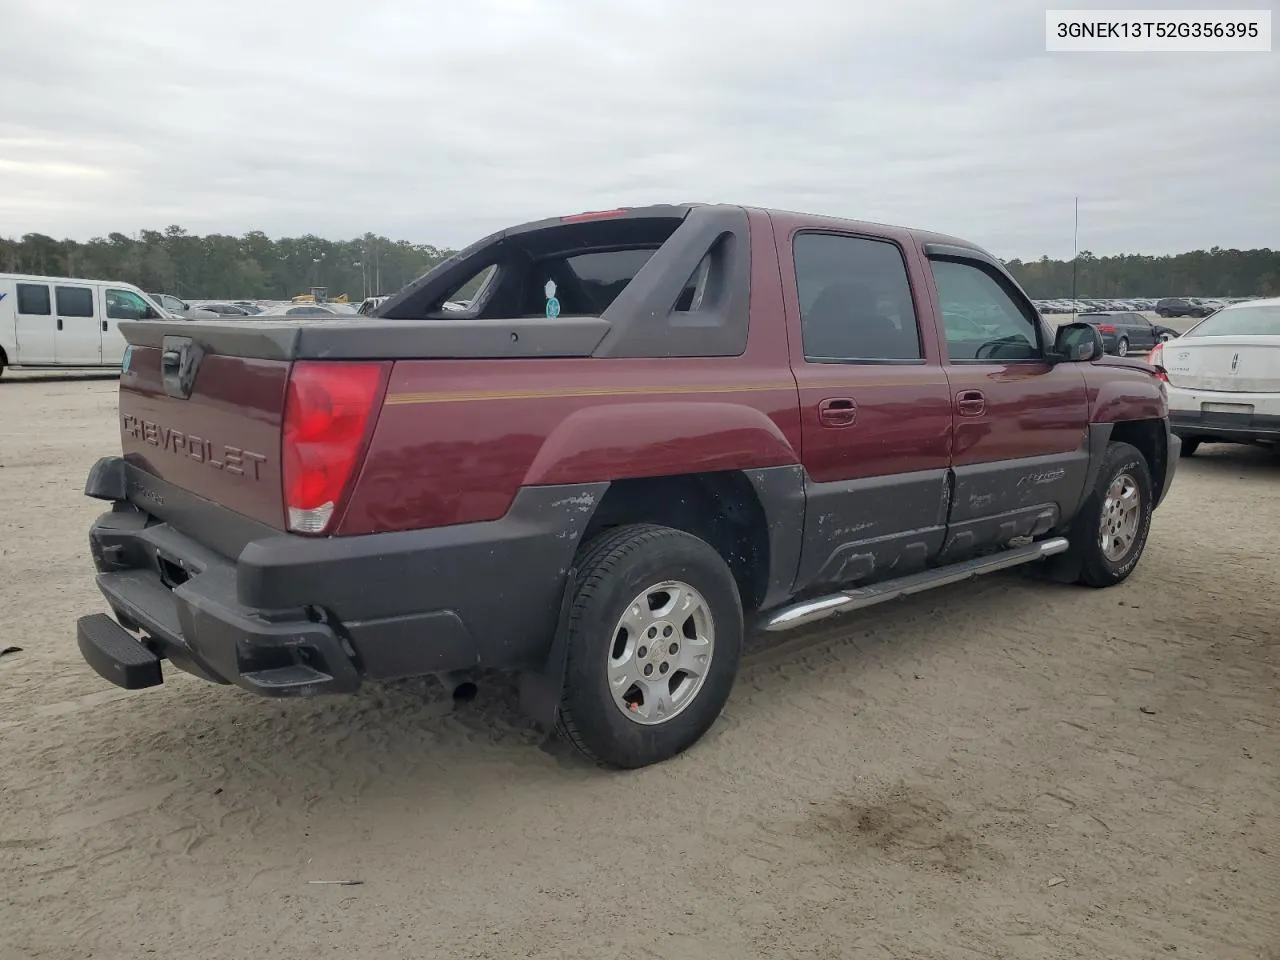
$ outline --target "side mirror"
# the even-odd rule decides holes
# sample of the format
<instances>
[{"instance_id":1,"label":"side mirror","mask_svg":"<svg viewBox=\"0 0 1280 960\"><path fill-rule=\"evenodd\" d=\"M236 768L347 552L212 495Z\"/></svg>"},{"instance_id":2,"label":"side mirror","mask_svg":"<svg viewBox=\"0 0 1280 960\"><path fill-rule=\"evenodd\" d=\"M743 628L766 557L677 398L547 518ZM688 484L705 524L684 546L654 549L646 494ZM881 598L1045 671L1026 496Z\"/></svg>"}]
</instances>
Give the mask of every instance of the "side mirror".
<instances>
[{"instance_id":1,"label":"side mirror","mask_svg":"<svg viewBox=\"0 0 1280 960\"><path fill-rule=\"evenodd\" d=\"M1090 362L1104 355L1104 344L1100 333L1094 325L1081 322L1072 322L1058 327L1055 337L1054 351L1059 360L1069 362Z\"/></svg>"}]
</instances>

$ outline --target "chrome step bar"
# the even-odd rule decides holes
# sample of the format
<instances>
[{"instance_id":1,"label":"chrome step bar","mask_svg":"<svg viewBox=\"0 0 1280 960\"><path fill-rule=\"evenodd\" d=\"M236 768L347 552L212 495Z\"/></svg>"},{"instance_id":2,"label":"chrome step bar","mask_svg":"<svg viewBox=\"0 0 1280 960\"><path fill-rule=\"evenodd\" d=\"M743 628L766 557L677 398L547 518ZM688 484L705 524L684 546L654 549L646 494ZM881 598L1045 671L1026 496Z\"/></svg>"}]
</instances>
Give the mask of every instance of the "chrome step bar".
<instances>
[{"instance_id":1,"label":"chrome step bar","mask_svg":"<svg viewBox=\"0 0 1280 960\"><path fill-rule=\"evenodd\" d=\"M1069 547L1067 539L1058 537L1029 545L864 587L859 587L789 605L766 614L761 625L764 630L772 632L784 631L807 625L828 617L859 609L1045 558L1065 552Z\"/></svg>"}]
</instances>

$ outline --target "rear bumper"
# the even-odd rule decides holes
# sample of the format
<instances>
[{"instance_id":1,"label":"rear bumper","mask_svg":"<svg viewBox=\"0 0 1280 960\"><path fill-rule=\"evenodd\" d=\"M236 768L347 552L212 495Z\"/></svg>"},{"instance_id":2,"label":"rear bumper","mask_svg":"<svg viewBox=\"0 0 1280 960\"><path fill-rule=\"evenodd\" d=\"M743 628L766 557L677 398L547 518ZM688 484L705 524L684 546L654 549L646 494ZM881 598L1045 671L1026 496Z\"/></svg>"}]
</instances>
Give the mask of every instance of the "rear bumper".
<instances>
[{"instance_id":1,"label":"rear bumper","mask_svg":"<svg viewBox=\"0 0 1280 960\"><path fill-rule=\"evenodd\" d=\"M1280 442L1280 416L1248 414L1207 413L1190 411L1170 410L1170 416L1173 433L1185 439L1196 439L1210 442L1216 438L1226 441L1271 441Z\"/></svg>"},{"instance_id":2,"label":"rear bumper","mask_svg":"<svg viewBox=\"0 0 1280 960\"><path fill-rule=\"evenodd\" d=\"M1167 388L1170 420L1175 433L1186 439L1250 442L1255 441L1280 441L1280 393L1231 392L1199 390L1170 384Z\"/></svg>"},{"instance_id":3,"label":"rear bumper","mask_svg":"<svg viewBox=\"0 0 1280 960\"><path fill-rule=\"evenodd\" d=\"M247 543L234 560L219 554L124 499L93 523L89 538L99 586L116 620L99 615L81 618L76 631L83 656L96 672L117 685L133 688L160 683L159 659L207 680L273 696L352 692L366 679L390 679L488 666L506 669L539 664L551 644L571 557L605 484L522 489L507 516L496 521L408 532L339 538L312 538L277 533Z\"/></svg>"}]
</instances>

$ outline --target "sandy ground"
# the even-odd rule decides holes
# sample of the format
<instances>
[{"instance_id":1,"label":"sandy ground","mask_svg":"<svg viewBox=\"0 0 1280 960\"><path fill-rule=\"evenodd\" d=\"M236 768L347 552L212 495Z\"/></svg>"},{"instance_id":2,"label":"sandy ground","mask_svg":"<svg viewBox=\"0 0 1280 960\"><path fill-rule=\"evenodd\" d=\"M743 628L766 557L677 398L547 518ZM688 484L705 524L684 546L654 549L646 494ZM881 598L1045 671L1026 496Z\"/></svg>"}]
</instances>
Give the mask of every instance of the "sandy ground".
<instances>
[{"instance_id":1,"label":"sandy ground","mask_svg":"<svg viewBox=\"0 0 1280 960\"><path fill-rule=\"evenodd\" d=\"M674 762L631 774L606 774L584 765L561 746L541 747L500 684L456 712L430 684L371 689L354 698L275 703L171 673L165 687L128 695L100 680L80 661L72 635L75 616L104 609L93 586L84 535L99 506L80 495L87 466L116 449L113 382L15 376L0 385L0 646L22 646L0 660L0 957L10 958L617 958L1145 958L1280 959L1280 803L1279 460L1257 451L1212 446L1183 466L1136 574L1108 592L1052 586L1009 574L946 590L772 644L755 641L725 716L705 741ZM311 885L307 881L347 879L360 886Z\"/></svg>"}]
</instances>

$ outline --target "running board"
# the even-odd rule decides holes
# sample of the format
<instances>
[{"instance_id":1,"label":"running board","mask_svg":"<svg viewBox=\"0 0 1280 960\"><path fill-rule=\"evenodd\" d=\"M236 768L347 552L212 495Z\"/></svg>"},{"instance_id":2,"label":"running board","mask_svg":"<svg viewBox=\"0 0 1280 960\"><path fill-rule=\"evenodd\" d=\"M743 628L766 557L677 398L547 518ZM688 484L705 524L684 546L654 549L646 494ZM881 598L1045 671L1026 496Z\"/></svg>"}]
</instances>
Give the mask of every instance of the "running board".
<instances>
[{"instance_id":1,"label":"running board","mask_svg":"<svg viewBox=\"0 0 1280 960\"><path fill-rule=\"evenodd\" d=\"M864 587L855 588L789 605L765 616L762 625L764 630L772 632L784 631L810 624L822 619L1012 567L1046 558L1066 551L1070 545L1066 539L1058 537L1029 545Z\"/></svg>"}]
</instances>

